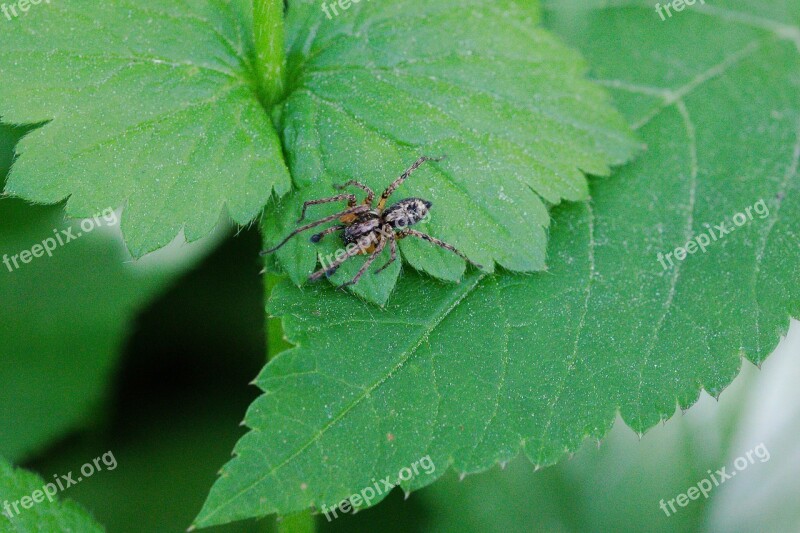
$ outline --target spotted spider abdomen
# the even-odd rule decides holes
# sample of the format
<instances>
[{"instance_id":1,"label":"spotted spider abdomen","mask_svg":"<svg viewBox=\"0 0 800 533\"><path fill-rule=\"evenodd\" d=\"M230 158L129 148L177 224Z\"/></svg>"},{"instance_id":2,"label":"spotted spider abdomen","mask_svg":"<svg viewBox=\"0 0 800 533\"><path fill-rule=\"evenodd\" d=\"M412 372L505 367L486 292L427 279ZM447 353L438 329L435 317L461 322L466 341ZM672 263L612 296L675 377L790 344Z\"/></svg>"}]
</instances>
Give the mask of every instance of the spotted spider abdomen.
<instances>
[{"instance_id":1,"label":"spotted spider abdomen","mask_svg":"<svg viewBox=\"0 0 800 533\"><path fill-rule=\"evenodd\" d=\"M418 223L427 217L430 208L432 204L429 201L418 198L407 198L393 205L386 210L383 215L385 222L392 226L393 229L402 229Z\"/></svg>"}]
</instances>

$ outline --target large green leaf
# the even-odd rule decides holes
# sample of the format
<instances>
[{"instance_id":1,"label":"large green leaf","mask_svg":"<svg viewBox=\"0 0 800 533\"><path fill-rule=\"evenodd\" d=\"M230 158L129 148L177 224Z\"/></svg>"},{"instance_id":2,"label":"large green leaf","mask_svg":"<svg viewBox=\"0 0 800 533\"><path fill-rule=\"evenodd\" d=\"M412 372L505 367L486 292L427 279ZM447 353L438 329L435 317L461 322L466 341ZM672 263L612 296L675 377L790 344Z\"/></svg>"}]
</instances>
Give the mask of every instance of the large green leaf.
<instances>
[{"instance_id":1,"label":"large green leaf","mask_svg":"<svg viewBox=\"0 0 800 533\"><path fill-rule=\"evenodd\" d=\"M608 175L610 165L625 162L636 147L622 119L609 105L606 92L584 79L585 66L580 57L534 24L539 12L532 3L507 0L490 4L477 0L361 2L329 21L316 0L290 1L286 23L288 59L286 93L274 109L262 108L253 57L251 1L133 2L123 0L89 8L79 0L40 5L6 26L0 39L0 116L9 123L50 121L24 140L6 190L35 202L53 203L69 197L66 209L70 215L86 216L108 206L126 206L123 228L130 250L138 256L164 245L182 230L190 241L208 233L225 210L241 225L253 219L274 191L281 195L290 187L282 152L286 153L299 192L286 209L270 213L270 239L279 240L297 217L298 198L332 194L331 183L358 177L380 191L422 154L449 156L446 162L421 170L399 194L424 196L436 204L436 214L426 229L457 246L491 271L495 262L514 271L537 271L545 267L547 204L586 199L588 188L583 172ZM464 262L445 251L408 240L401 251L411 265L442 279L458 280L464 272ZM316 265L316 249L305 239L282 251L282 263L295 281L303 281ZM360 293L384 303L399 272L399 264L376 281L360 285Z\"/></svg>"},{"instance_id":2,"label":"large green leaf","mask_svg":"<svg viewBox=\"0 0 800 533\"><path fill-rule=\"evenodd\" d=\"M83 508L71 501L59 501L57 494L57 485L50 480L46 481L34 474L20 469L16 469L0 456L0 506L9 501L12 517L7 515L8 510L0 510L0 533L49 532L75 532L88 533L105 531Z\"/></svg>"},{"instance_id":3,"label":"large green leaf","mask_svg":"<svg viewBox=\"0 0 800 533\"><path fill-rule=\"evenodd\" d=\"M22 17L4 22L0 38L0 116L7 123L49 122L19 143L19 156L7 184L7 192L38 203L55 203L69 197L66 209L69 216L86 217L108 207L125 207L123 230L130 250L137 257L169 243L181 230L190 242L210 233L226 211L236 223L247 224L260 212L273 190L282 195L290 185L277 133L256 95L252 62L252 26L249 0L202 0L188 4L177 0L139 2L122 0L91 5L81 0L65 0L31 7Z\"/></svg>"},{"instance_id":4,"label":"large green leaf","mask_svg":"<svg viewBox=\"0 0 800 533\"><path fill-rule=\"evenodd\" d=\"M357 177L379 193L421 155L448 156L445 161L422 168L391 199L418 196L433 201L432 219L420 228L454 245L491 272L496 263L512 271L532 271L545 269L546 227L550 224L546 206L566 200L585 200L589 191L582 171L607 176L610 164L626 162L635 148L629 133L601 90L584 79L586 68L581 58L534 24L539 18L538 3L509 0L488 3L480 0L361 2L329 21L316 0L291 1L287 21L291 92L282 111L282 132L294 180L300 189L264 226L268 245L275 244L293 229L302 201L335 194L331 186ZM452 254L420 241L408 238L400 243L401 254L411 266L441 279L456 281L463 276L465 263ZM319 246L310 245L307 235L278 252L284 270L299 284L316 268L317 254L330 255L343 245L333 236ZM399 264L379 276L369 276L353 290L377 303L385 303L399 273ZM349 263L333 280L337 285L351 278L364 260ZM378 268L389 257L388 250L374 268ZM315 207L317 215L336 212Z\"/></svg>"},{"instance_id":5,"label":"large green leaf","mask_svg":"<svg viewBox=\"0 0 800 533\"><path fill-rule=\"evenodd\" d=\"M60 208L25 205L22 201L3 198L0 202L0 296L4 316L0 324L0 454L15 461L27 458L66 433L89 423L90 417L99 408L107 390L130 323L138 311L170 281L195 263L222 234L224 226L214 236L179 250L168 248L138 263L131 263L118 234L118 228L101 217L101 225L84 234L79 221L66 221ZM52 257L44 255L23 264L20 254L48 240L51 245L58 244L54 232L58 232L64 244L51 250ZM22 131L0 126L0 159L10 159L11 147ZM6 162L0 160L0 184L7 170ZM76 238L67 243L66 231Z\"/></svg>"},{"instance_id":6,"label":"large green leaf","mask_svg":"<svg viewBox=\"0 0 800 533\"><path fill-rule=\"evenodd\" d=\"M687 9L668 22L655 21L652 8L599 2L575 13L554 3L548 21L587 55L649 147L644 156L609 179L593 182L590 202L559 207L554 214L549 273L524 276L470 273L460 285L444 285L420 276L404 276L394 297L383 311L326 289L298 290L287 284L277 288L269 310L283 318L288 338L298 346L270 362L256 382L267 393L253 404L245 420L252 431L240 441L197 520L201 526L253 515L331 505L429 454L437 466L435 475L418 476L403 486L406 491L431 482L450 467L461 473L479 472L522 453L537 465L550 465L578 448L585 438L603 438L618 414L639 433L695 403L702 389L717 397L738 373L744 357L757 364L764 360L788 328L790 316L800 317L800 190L800 107L799 2L780 7L719 1L714 9ZM656 257L686 243L693 237L763 200L771 215L753 220L667 271Z\"/></svg>"}]
</instances>

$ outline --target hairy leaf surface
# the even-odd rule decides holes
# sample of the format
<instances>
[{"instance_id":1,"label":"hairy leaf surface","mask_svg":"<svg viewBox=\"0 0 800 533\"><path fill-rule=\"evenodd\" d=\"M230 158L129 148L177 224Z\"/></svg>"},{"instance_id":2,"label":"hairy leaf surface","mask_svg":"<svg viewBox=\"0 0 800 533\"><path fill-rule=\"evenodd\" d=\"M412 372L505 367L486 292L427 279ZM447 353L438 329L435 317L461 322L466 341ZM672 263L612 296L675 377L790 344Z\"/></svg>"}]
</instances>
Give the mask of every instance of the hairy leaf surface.
<instances>
[{"instance_id":1,"label":"hairy leaf surface","mask_svg":"<svg viewBox=\"0 0 800 533\"><path fill-rule=\"evenodd\" d=\"M608 174L610 165L625 162L636 148L629 132L602 89L584 80L585 66L579 56L532 23L539 18L534 4L516 1L362 2L328 20L316 0L290 1L286 24L288 59L286 93L273 110L261 106L254 59L251 2L244 0L114 2L90 6L80 0L39 4L6 24L0 37L0 116L5 123L48 123L24 139L6 191L39 204L67 200L66 210L71 216L88 216L108 206L125 207L123 232L135 257L164 246L182 231L190 242L207 234L226 213L238 224L250 223L274 192L280 197L290 189L285 153L300 197L307 199L312 184L322 184L327 197L332 182L358 178L381 190L422 153L449 156L448 162L422 170L400 194L422 195L436 203L436 216L426 229L455 244L491 270L495 263L519 272L544 268L549 204L586 198L588 188L583 173ZM442 279L458 280L465 270L462 260L420 242L402 244L403 255L411 265ZM280 254L285 268L297 282L312 272L317 256L307 239ZM378 280L359 289L373 301L384 302L399 273L399 264ZM276 224L297 218L295 210L281 209L268 215ZM270 239L283 237L273 225Z\"/></svg>"},{"instance_id":2,"label":"hairy leaf surface","mask_svg":"<svg viewBox=\"0 0 800 533\"><path fill-rule=\"evenodd\" d=\"M469 273L460 285L444 285L422 276L403 275L397 293L383 311L326 289L299 290L286 283L275 292L270 311L283 318L288 338L298 346L273 359L256 382L266 393L252 405L245 422L253 430L241 440L197 521L205 525L269 513L332 505L429 454L436 465L435 474L418 476L402 485L406 491L426 485L450 468L462 473L479 472L522 453L538 466L552 464L579 448L584 438L603 438L619 412L630 427L640 433L695 402L703 388L717 397L739 372L743 359L761 364L788 329L790 317L800 317L800 175L800 5L796 0L767 8L763 3L724 1L687 10L662 23L649 4L624 5L599 2L574 10L553 2L547 22L590 57L594 75L607 86L649 147L645 155L607 180L593 181L590 201L555 209L548 273L525 275ZM763 200L768 211L664 270L658 258L718 224L734 225L734 216Z\"/></svg>"},{"instance_id":3,"label":"hairy leaf surface","mask_svg":"<svg viewBox=\"0 0 800 533\"><path fill-rule=\"evenodd\" d=\"M549 225L548 206L567 200L585 200L589 190L583 172L607 176L610 165L627 162L637 145L601 90L584 79L586 66L580 57L534 23L539 19L537 3L508 0L487 3L479 0L361 2L329 20L316 0L291 1L287 20L291 91L282 112L282 133L297 191L266 222L267 245L277 244L294 227L302 201L336 194L331 185L358 178L379 194L421 155L447 156L447 160L420 168L390 200L417 196L434 202L431 220L418 228L454 245L490 272L496 264L513 271L535 271L545 269L546 229ZM464 262L451 253L413 238L400 242L401 255L411 266L441 279L456 281L464 275ZM282 265L297 284L316 268L318 254L331 260L342 244L335 236L318 246L310 245L307 234L278 252ZM352 290L377 304L386 302L400 271L399 264L378 276L369 276ZM351 278L364 260L353 260L332 279L337 285ZM319 216L337 211L315 207L309 213ZM371 270L376 270L389 259L388 249Z\"/></svg>"},{"instance_id":4,"label":"hairy leaf surface","mask_svg":"<svg viewBox=\"0 0 800 533\"><path fill-rule=\"evenodd\" d=\"M273 191L283 195L291 184L283 158L278 134L257 97L253 77L250 6L247 0L151 1L117 1L91 4L81 0L61 0L31 7L25 15L4 23L0 38L0 119L11 124L49 122L22 140L6 191L36 203L57 203L69 197L66 207L69 216L86 217L108 207L125 207L123 229L130 251L137 257L170 243L182 231L189 242L209 234L226 212L236 223L247 224L260 212Z\"/></svg>"}]
</instances>

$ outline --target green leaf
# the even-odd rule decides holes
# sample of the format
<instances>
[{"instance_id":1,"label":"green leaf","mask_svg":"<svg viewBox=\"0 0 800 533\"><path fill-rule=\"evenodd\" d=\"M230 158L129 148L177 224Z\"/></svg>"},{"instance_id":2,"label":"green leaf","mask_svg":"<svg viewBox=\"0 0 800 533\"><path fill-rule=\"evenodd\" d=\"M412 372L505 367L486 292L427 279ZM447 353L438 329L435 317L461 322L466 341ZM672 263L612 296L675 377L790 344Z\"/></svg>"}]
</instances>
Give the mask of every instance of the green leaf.
<instances>
[{"instance_id":1,"label":"green leaf","mask_svg":"<svg viewBox=\"0 0 800 533\"><path fill-rule=\"evenodd\" d=\"M289 177L282 155L286 152L301 196L309 184L357 177L381 189L424 151L450 155L450 162L420 174L403 192L428 195L438 206L431 229L491 268L494 262L518 272L544 268L548 203L587 197L585 173L608 174L608 165L627 161L635 147L628 132L601 89L583 80L585 66L577 55L531 24L538 18L537 8L512 0L488 6L481 2L362 2L329 21L316 1L293 0L289 6L286 33L288 80L282 104L266 110L259 101L272 102L282 88L281 55L274 52L280 25L258 25L254 45L253 6L249 0L147 3L122 1L93 8L88 24L85 5L76 0L38 6L8 25L0 39L0 117L11 123L50 122L24 140L6 191L39 204L69 199L66 209L71 216L87 216L107 206L125 207L123 230L132 253L137 257L167 244L182 230L189 242L209 233L224 212L243 225L257 216L273 191L280 196L289 190ZM403 243L403 254L411 265L443 279L458 280L464 269L462 261L418 243ZM297 281L314 268L315 250L308 245L287 262L304 266L289 272ZM259 1L255 7L259 17L275 18L275 5ZM379 282L393 287L397 270Z\"/></svg>"},{"instance_id":2,"label":"green leaf","mask_svg":"<svg viewBox=\"0 0 800 533\"><path fill-rule=\"evenodd\" d=\"M390 201L418 195L433 202L432 220L421 229L452 244L491 272L495 263L509 270L530 272L544 269L549 204L587 198L588 190L584 172L607 176L610 164L627 162L636 146L619 116L608 104L606 94L584 79L586 67L581 58L534 24L539 18L537 3L506 0L488 3L479 0L424 2L418 0L352 3L352 7L329 20L317 1L291 1L287 21L289 56L290 92L281 114L283 138L297 191L265 223L266 246L276 245L295 225L302 201L334 195L331 185L358 178L379 194L421 155L448 157L445 161L423 167L408 180ZM413 238L400 242L401 255L413 267L445 280L458 281L464 274L464 262L450 253ZM334 236L320 248L310 244L306 235L278 252L279 261L294 282L300 285L317 266L317 253L326 256L342 246ZM355 292L374 302L385 304L399 273L399 264L390 271L356 286ZM333 281L339 284L351 278L364 259L351 261ZM338 211L312 208L320 216ZM375 268L389 260L388 249Z\"/></svg>"},{"instance_id":3,"label":"green leaf","mask_svg":"<svg viewBox=\"0 0 800 533\"><path fill-rule=\"evenodd\" d=\"M32 473L20 469L16 469L0 456L0 505L17 503L18 514L11 506L12 517L6 516L7 509L0 510L0 532L15 533L51 531L69 531L92 533L106 530L94 521L87 511L75 503L68 500L59 502L55 497L52 502L44 493L43 488L49 482ZM31 499L35 492L37 500L42 499L37 503ZM24 509L22 498L27 498L24 503L30 508ZM55 489L48 487L48 495Z\"/></svg>"},{"instance_id":4,"label":"green leaf","mask_svg":"<svg viewBox=\"0 0 800 533\"><path fill-rule=\"evenodd\" d=\"M504 471L499 468L459 481L454 474L414 495L418 506L421 499L428 519L420 529L440 533L503 533L520 529L515 524L536 524L538 530L572 532L599 531L646 531L650 533L685 531L793 531L800 518L800 509L794 504L800 497L800 486L795 481L800 465L793 460L798 422L800 418L800 392L795 384L800 374L800 323L795 322L788 336L761 370L749 364L717 401L706 394L686 413L654 428L641 440L623 424L617 424L602 442L586 442L573 459L536 473L525 460L514 460ZM702 497L682 508L672 502L679 512L665 511L659 506L706 479L721 467L738 472L736 481L712 488L709 498ZM749 458L747 467L741 471L735 466L737 457ZM407 530L414 517L405 515L400 526ZM780 423L773 417L780 411Z\"/></svg>"},{"instance_id":5,"label":"green leaf","mask_svg":"<svg viewBox=\"0 0 800 533\"><path fill-rule=\"evenodd\" d=\"M226 213L238 224L248 224L261 210L273 191L283 195L291 185L276 130L258 99L253 64L251 3L245 0L201 0L188 5L177 0L157 2L115 1L89 7L80 0L62 0L31 7L25 15L4 23L0 43L0 116L6 123L48 123L23 139L6 191L36 203L56 203L69 197L66 207L69 216L86 217L108 207L126 207L122 227L129 248L136 257L169 244L181 231L190 242L209 234Z\"/></svg>"},{"instance_id":6,"label":"green leaf","mask_svg":"<svg viewBox=\"0 0 800 533\"><path fill-rule=\"evenodd\" d=\"M128 416L116 418L129 424L130 431L90 435L86 440L71 439L68 446L62 446L36 467L43 472L66 473L96 454L100 441L103 449L112 449L119 466L114 472L101 472L69 489L69 496L91 510L97 519L112 532L183 532L201 504L216 473L218 463L229 456L230 447L240 434L241 409L250 395L250 389L230 386L204 389L202 398L179 397L177 392L168 403L157 403L158 394L150 394L142 403L148 404L142 413L127 411ZM257 527L250 521L221 528L220 533L252 533L258 531L275 531L266 527ZM237 364L247 364L239 358L233 358Z\"/></svg>"},{"instance_id":7,"label":"green leaf","mask_svg":"<svg viewBox=\"0 0 800 533\"><path fill-rule=\"evenodd\" d=\"M779 10L720 1L712 8L687 9L668 22L660 23L650 7L594 4L575 13L555 3L546 20L591 58L595 74L607 85L648 146L647 154L609 179L593 181L590 202L557 207L551 234L549 272L525 276L470 273L460 285L445 285L420 276L403 275L396 296L381 310L329 290L278 286L269 307L272 314L283 317L287 338L298 346L269 363L256 382L266 393L252 405L245 420L251 431L236 446L234 459L225 467L197 521L204 526L244 517L332 505L429 454L436 466L435 474L416 477L402 486L406 491L421 487L452 468L461 473L479 472L523 454L537 465L551 465L577 449L586 438L603 438L619 412L629 426L640 433L695 403L702 389L717 397L739 372L743 359L761 363L787 331L790 317L800 317L800 178L797 165L800 158L800 22L796 0L789 23L778 23ZM668 253L714 225L727 221L763 199L770 211L665 271L656 254Z\"/></svg>"},{"instance_id":8,"label":"green leaf","mask_svg":"<svg viewBox=\"0 0 800 533\"><path fill-rule=\"evenodd\" d=\"M16 428L0 431L0 453L15 462L29 457L69 431L87 425L104 398L131 321L145 304L162 291L168 282L193 265L222 234L181 249L180 254L169 248L137 263L131 263L113 223L100 217L101 225L84 234L79 221L65 221L60 208L30 206L21 201L0 198L0 297L4 311L0 330L0 428ZM0 125L0 158L5 159L22 131ZM26 264L19 255L48 240L54 245L58 244L55 231L65 244L53 247L51 256L31 257ZM0 160L0 184L7 168ZM68 242L62 231L68 231L76 238Z\"/></svg>"}]
</instances>

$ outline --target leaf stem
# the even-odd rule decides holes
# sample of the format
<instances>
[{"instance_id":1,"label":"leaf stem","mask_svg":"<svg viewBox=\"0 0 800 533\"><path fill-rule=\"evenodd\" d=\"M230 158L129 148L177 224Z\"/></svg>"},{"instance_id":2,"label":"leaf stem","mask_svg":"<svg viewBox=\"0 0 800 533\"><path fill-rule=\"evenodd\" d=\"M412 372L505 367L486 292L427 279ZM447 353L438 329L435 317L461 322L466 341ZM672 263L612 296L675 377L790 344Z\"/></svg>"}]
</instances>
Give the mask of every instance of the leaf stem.
<instances>
[{"instance_id":1,"label":"leaf stem","mask_svg":"<svg viewBox=\"0 0 800 533\"><path fill-rule=\"evenodd\" d=\"M290 515L281 516L277 523L277 533L314 533L316 529L316 518L310 510ZM281 318L266 315L267 360L273 359L281 352L292 346L285 340ZM269 262L265 262L267 270L264 278L265 292L265 306L269 300L274 288L285 276L276 274L269 270Z\"/></svg>"},{"instance_id":2,"label":"leaf stem","mask_svg":"<svg viewBox=\"0 0 800 533\"><path fill-rule=\"evenodd\" d=\"M273 104L281 99L284 90L285 62L285 51L284 4L283 0L253 0L253 9L254 40L256 51L256 62L259 96L265 108L269 109Z\"/></svg>"}]
</instances>

